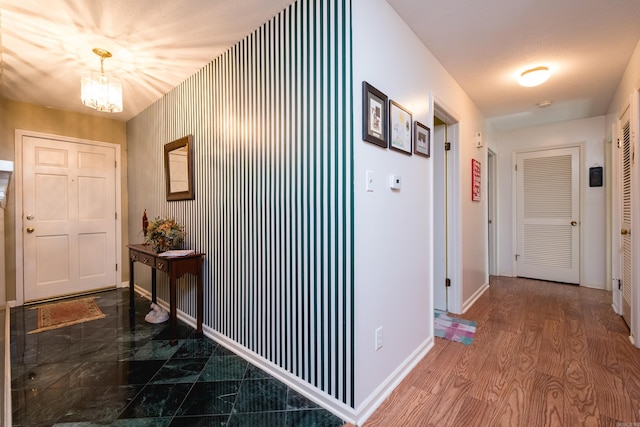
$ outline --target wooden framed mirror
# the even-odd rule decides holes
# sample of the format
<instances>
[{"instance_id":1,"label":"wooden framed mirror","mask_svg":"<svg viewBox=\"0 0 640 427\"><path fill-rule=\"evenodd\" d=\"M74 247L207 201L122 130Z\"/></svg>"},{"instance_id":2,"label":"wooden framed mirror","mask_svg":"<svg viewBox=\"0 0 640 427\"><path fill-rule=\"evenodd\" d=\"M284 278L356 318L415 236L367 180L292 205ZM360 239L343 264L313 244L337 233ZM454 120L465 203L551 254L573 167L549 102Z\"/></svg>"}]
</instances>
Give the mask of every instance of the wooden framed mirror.
<instances>
[{"instance_id":1,"label":"wooden framed mirror","mask_svg":"<svg viewBox=\"0 0 640 427\"><path fill-rule=\"evenodd\" d=\"M195 200L193 166L193 158L192 135L188 135L175 141L165 144L164 149L165 179L166 177L166 201L188 200Z\"/></svg>"}]
</instances>

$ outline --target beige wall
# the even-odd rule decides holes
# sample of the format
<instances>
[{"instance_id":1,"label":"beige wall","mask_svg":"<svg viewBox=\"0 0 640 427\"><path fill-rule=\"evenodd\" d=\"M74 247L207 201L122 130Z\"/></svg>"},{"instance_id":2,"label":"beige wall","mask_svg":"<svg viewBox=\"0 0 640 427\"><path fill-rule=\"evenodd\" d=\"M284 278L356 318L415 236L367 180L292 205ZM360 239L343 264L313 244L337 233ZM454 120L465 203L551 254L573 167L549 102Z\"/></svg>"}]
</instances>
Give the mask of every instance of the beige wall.
<instances>
[{"instance_id":1,"label":"beige wall","mask_svg":"<svg viewBox=\"0 0 640 427\"><path fill-rule=\"evenodd\" d=\"M122 236L122 245L127 246L128 226L126 219L128 215L127 170L126 122L110 119L105 112L105 117L71 112L2 99L0 99L0 159L5 160L15 161L15 130L24 130L111 143L121 145L122 197ZM15 241L15 197L11 196L15 189L14 182L11 182L8 192L7 207L5 213L5 221L4 228L5 232L6 296L7 301L15 300L16 296ZM123 248L122 277L128 277L128 262L123 262L128 256L128 252Z\"/></svg>"}]
</instances>

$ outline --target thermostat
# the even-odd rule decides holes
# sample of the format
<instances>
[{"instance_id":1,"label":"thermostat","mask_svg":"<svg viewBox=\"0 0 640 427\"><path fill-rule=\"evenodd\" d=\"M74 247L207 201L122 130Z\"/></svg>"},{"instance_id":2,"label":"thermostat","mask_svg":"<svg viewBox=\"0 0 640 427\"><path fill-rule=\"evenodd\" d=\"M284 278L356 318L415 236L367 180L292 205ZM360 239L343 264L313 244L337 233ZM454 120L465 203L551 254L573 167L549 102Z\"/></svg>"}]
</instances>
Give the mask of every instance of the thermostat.
<instances>
[{"instance_id":1,"label":"thermostat","mask_svg":"<svg viewBox=\"0 0 640 427\"><path fill-rule=\"evenodd\" d=\"M401 177L396 175L391 175L389 184L391 189L400 189L401 187Z\"/></svg>"}]
</instances>

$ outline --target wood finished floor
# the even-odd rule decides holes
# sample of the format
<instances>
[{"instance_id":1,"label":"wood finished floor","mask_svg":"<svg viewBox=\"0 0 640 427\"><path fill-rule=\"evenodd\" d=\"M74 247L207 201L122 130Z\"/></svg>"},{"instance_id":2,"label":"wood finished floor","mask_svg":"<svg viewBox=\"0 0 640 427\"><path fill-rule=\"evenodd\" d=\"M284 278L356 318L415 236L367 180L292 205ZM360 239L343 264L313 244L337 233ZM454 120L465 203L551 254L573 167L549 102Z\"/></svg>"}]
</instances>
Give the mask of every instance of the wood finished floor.
<instances>
[{"instance_id":1,"label":"wood finished floor","mask_svg":"<svg viewBox=\"0 0 640 427\"><path fill-rule=\"evenodd\" d=\"M471 346L437 338L434 347L367 421L363 427L424 426L527 426L610 426L623 427L640 426L640 350L631 345L628 338L629 332L622 318L614 313L611 306L611 293L582 287L516 278L492 277L490 289L461 317L478 322L476 337Z\"/></svg>"}]
</instances>

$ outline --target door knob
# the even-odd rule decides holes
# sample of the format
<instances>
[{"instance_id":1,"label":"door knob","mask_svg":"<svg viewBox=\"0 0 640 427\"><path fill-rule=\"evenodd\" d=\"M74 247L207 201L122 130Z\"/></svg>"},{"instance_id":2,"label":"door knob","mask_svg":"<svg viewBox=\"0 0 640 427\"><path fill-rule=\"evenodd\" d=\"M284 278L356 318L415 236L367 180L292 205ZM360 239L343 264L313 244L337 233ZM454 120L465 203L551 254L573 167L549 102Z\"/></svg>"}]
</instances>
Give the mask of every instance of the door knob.
<instances>
[{"instance_id":1,"label":"door knob","mask_svg":"<svg viewBox=\"0 0 640 427\"><path fill-rule=\"evenodd\" d=\"M569 223L573 226L576 226L577 224L577 222L575 221L571 221L571 223Z\"/></svg>"},{"instance_id":2,"label":"door knob","mask_svg":"<svg viewBox=\"0 0 640 427\"><path fill-rule=\"evenodd\" d=\"M29 227L26 229L27 233L32 233L36 230L32 227Z\"/></svg>"},{"instance_id":3,"label":"door knob","mask_svg":"<svg viewBox=\"0 0 640 427\"><path fill-rule=\"evenodd\" d=\"M35 218L34 215L27 215L26 219L29 220L33 220Z\"/></svg>"},{"instance_id":4,"label":"door knob","mask_svg":"<svg viewBox=\"0 0 640 427\"><path fill-rule=\"evenodd\" d=\"M627 229L621 229L621 232L620 230L621 235L626 235L630 234L630 231Z\"/></svg>"}]
</instances>

